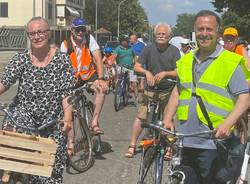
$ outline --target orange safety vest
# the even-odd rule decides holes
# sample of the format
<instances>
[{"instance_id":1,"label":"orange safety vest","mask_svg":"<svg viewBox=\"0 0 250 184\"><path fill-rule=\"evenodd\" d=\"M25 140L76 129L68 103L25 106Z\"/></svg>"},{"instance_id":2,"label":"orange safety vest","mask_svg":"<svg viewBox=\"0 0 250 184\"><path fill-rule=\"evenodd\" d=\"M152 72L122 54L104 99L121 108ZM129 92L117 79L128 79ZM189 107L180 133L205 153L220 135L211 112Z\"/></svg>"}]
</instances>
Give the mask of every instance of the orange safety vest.
<instances>
[{"instance_id":1,"label":"orange safety vest","mask_svg":"<svg viewBox=\"0 0 250 184\"><path fill-rule=\"evenodd\" d=\"M83 47L82 49L81 62L80 69L78 72L78 65L77 56L75 48L74 47L74 51L70 53L70 57L71 63L75 73L74 72L74 77L76 78L80 77L84 81L89 79L96 71L95 67L94 66L90 52L90 51L87 47ZM65 39L64 44L66 47L67 49L67 42Z\"/></svg>"},{"instance_id":2,"label":"orange safety vest","mask_svg":"<svg viewBox=\"0 0 250 184\"><path fill-rule=\"evenodd\" d=\"M244 45L242 44L238 45L237 45L235 49L235 53L239 54L239 55L243 56L243 51Z\"/></svg>"}]
</instances>

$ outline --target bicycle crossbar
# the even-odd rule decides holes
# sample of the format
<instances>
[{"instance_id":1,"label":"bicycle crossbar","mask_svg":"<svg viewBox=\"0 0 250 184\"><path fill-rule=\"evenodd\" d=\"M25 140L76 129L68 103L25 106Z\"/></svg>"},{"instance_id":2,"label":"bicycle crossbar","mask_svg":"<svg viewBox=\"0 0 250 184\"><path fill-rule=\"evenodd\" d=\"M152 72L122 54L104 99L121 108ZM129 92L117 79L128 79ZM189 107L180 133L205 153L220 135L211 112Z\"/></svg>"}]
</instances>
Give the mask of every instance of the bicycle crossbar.
<instances>
[{"instance_id":1,"label":"bicycle crossbar","mask_svg":"<svg viewBox=\"0 0 250 184\"><path fill-rule=\"evenodd\" d=\"M33 135L28 135L12 132L0 130L0 169L12 171L22 173L41 176L50 177L53 169L53 165L55 160L55 154L57 149L57 145L52 139L48 138L37 137Z\"/></svg>"}]
</instances>

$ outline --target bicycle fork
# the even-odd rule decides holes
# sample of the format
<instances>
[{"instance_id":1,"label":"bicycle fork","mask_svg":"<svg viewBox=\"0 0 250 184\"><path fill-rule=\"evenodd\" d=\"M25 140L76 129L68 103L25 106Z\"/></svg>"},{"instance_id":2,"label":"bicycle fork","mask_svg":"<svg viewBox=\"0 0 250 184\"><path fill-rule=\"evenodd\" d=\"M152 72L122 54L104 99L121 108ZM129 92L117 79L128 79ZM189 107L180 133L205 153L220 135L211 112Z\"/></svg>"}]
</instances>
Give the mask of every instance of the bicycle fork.
<instances>
[{"instance_id":1,"label":"bicycle fork","mask_svg":"<svg viewBox=\"0 0 250 184\"><path fill-rule=\"evenodd\" d=\"M156 173L155 171L155 184L161 184L162 180L163 166L164 160L165 148L161 146L159 149L160 149L159 153L158 153L156 158L155 160L156 164L155 165L156 168L155 169Z\"/></svg>"}]
</instances>

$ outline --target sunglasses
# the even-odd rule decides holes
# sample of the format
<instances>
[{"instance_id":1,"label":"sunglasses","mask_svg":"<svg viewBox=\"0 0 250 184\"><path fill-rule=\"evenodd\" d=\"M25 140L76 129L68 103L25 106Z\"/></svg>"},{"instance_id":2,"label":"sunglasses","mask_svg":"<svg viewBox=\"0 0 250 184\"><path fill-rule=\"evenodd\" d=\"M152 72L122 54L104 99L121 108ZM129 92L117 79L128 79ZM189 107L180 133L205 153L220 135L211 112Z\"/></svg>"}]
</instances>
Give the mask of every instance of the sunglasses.
<instances>
[{"instance_id":1,"label":"sunglasses","mask_svg":"<svg viewBox=\"0 0 250 184\"><path fill-rule=\"evenodd\" d=\"M74 28L75 32L79 33L80 32L86 32L86 27L82 26L83 27L78 27Z\"/></svg>"}]
</instances>

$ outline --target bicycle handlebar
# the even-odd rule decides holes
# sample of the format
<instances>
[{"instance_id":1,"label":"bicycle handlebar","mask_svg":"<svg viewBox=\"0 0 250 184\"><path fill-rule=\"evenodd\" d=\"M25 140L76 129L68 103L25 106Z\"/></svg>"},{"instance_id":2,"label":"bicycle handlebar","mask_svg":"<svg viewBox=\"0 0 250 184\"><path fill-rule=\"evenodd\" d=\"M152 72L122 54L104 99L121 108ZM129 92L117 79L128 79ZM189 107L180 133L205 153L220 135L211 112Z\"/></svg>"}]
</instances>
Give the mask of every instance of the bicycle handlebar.
<instances>
[{"instance_id":1,"label":"bicycle handlebar","mask_svg":"<svg viewBox=\"0 0 250 184\"><path fill-rule=\"evenodd\" d=\"M142 123L141 126L143 128L151 128L157 131L166 133L178 138L191 137L198 137L211 139L215 139L214 134L215 133L211 130L204 131L200 132L196 132L185 134L172 131L171 131L160 126L156 124L150 123Z\"/></svg>"},{"instance_id":2,"label":"bicycle handlebar","mask_svg":"<svg viewBox=\"0 0 250 184\"><path fill-rule=\"evenodd\" d=\"M90 89L90 88L93 83L94 82L86 82L86 83L79 87L73 90L74 92L75 93L81 91L85 89L88 90L86 89Z\"/></svg>"},{"instance_id":3,"label":"bicycle handlebar","mask_svg":"<svg viewBox=\"0 0 250 184\"><path fill-rule=\"evenodd\" d=\"M9 118L14 125L19 128L23 129L27 131L31 131L35 133L42 131L54 125L59 121L57 120L52 120L36 128L24 126L17 124L17 123L13 118L11 114L8 110L8 105L6 104L0 103L0 111L3 111Z\"/></svg>"},{"instance_id":4,"label":"bicycle handlebar","mask_svg":"<svg viewBox=\"0 0 250 184\"><path fill-rule=\"evenodd\" d=\"M71 104L72 105L77 103L82 97L83 96L80 96L75 93L80 92L84 90L86 90L87 92L91 92L91 94L93 89L90 88L93 83L94 82L88 82L83 85L73 90L73 94L69 96L68 100L67 100L69 104Z\"/></svg>"}]
</instances>

